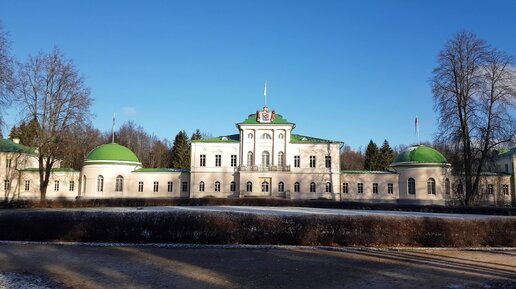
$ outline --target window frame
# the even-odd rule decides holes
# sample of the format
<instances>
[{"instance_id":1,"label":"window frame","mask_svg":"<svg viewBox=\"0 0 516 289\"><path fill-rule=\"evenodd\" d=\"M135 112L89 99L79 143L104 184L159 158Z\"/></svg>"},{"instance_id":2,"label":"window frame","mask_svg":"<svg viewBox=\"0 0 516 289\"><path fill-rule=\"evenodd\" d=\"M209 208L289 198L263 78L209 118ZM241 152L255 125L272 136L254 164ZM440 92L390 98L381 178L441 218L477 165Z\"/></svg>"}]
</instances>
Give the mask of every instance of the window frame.
<instances>
[{"instance_id":1,"label":"window frame","mask_svg":"<svg viewBox=\"0 0 516 289\"><path fill-rule=\"evenodd\" d=\"M364 192L363 187L363 183L357 183L357 193L359 194L363 194Z\"/></svg>"},{"instance_id":2,"label":"window frame","mask_svg":"<svg viewBox=\"0 0 516 289\"><path fill-rule=\"evenodd\" d=\"M312 155L310 156L309 157L309 167L312 168L316 168L316 156Z\"/></svg>"},{"instance_id":3,"label":"window frame","mask_svg":"<svg viewBox=\"0 0 516 289\"><path fill-rule=\"evenodd\" d=\"M327 168L331 168L331 156L325 156L325 167Z\"/></svg>"},{"instance_id":4,"label":"window frame","mask_svg":"<svg viewBox=\"0 0 516 289\"><path fill-rule=\"evenodd\" d=\"M407 194L411 195L415 195L416 193L416 186L415 179L411 177L407 179Z\"/></svg>"},{"instance_id":5,"label":"window frame","mask_svg":"<svg viewBox=\"0 0 516 289\"><path fill-rule=\"evenodd\" d=\"M311 182L310 184L309 191L312 193L316 193L316 184L315 182Z\"/></svg>"}]
</instances>

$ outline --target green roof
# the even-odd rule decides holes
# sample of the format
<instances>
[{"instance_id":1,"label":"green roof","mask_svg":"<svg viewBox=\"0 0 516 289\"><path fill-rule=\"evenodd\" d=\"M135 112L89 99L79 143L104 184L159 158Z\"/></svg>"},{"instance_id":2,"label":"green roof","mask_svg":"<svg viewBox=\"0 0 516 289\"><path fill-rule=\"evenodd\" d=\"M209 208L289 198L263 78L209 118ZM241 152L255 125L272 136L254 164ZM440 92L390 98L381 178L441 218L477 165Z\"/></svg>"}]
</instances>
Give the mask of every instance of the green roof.
<instances>
[{"instance_id":1,"label":"green roof","mask_svg":"<svg viewBox=\"0 0 516 289\"><path fill-rule=\"evenodd\" d=\"M35 154L36 150L35 148L28 147L24 145L15 143L11 140L7 139L0 139L0 152L11 152L18 153Z\"/></svg>"},{"instance_id":2,"label":"green roof","mask_svg":"<svg viewBox=\"0 0 516 289\"><path fill-rule=\"evenodd\" d=\"M52 167L51 172L79 172L79 171L72 168L53 168ZM39 168L25 168L27 169L23 169L20 171L31 172L38 172L39 170Z\"/></svg>"},{"instance_id":3,"label":"green roof","mask_svg":"<svg viewBox=\"0 0 516 289\"><path fill-rule=\"evenodd\" d=\"M186 169L168 168L141 168L136 170L135 170L132 172L146 173L167 172L187 172L190 170Z\"/></svg>"},{"instance_id":4,"label":"green roof","mask_svg":"<svg viewBox=\"0 0 516 289\"><path fill-rule=\"evenodd\" d=\"M200 139L196 140L192 140L192 142L238 142L240 141L240 137L239 134L235 134L233 135L229 135L216 137Z\"/></svg>"},{"instance_id":5,"label":"green roof","mask_svg":"<svg viewBox=\"0 0 516 289\"><path fill-rule=\"evenodd\" d=\"M397 173L389 171L377 171L359 170L341 170L340 173L343 174L397 174Z\"/></svg>"},{"instance_id":6,"label":"green roof","mask_svg":"<svg viewBox=\"0 0 516 289\"><path fill-rule=\"evenodd\" d=\"M403 152L399 154L393 162L394 164L399 163L441 163L443 164L448 163L447 159L438 151L430 147L423 145L415 145L410 147Z\"/></svg>"},{"instance_id":7,"label":"green roof","mask_svg":"<svg viewBox=\"0 0 516 289\"><path fill-rule=\"evenodd\" d=\"M293 143L340 143L342 142L331 140L323 139L312 137L296 134L291 134L290 142Z\"/></svg>"},{"instance_id":8,"label":"green roof","mask_svg":"<svg viewBox=\"0 0 516 289\"><path fill-rule=\"evenodd\" d=\"M86 162L103 161L118 161L127 162L140 163L137 157L131 150L126 147L116 143L110 143L99 146L91 151L86 158Z\"/></svg>"},{"instance_id":9,"label":"green roof","mask_svg":"<svg viewBox=\"0 0 516 289\"><path fill-rule=\"evenodd\" d=\"M505 149L499 150L498 155L498 157L504 157L502 158L508 157L512 157L516 156L516 146L515 148L509 149Z\"/></svg>"},{"instance_id":10,"label":"green roof","mask_svg":"<svg viewBox=\"0 0 516 289\"><path fill-rule=\"evenodd\" d=\"M274 121L273 121L269 123L261 123L257 121L257 117L256 113L254 114L250 114L247 119L246 119L242 122L238 123L238 125L246 124L259 125L268 125L273 124L286 125L284 124L291 125L295 125L295 124L288 121L281 115L279 114L275 114Z\"/></svg>"}]
</instances>

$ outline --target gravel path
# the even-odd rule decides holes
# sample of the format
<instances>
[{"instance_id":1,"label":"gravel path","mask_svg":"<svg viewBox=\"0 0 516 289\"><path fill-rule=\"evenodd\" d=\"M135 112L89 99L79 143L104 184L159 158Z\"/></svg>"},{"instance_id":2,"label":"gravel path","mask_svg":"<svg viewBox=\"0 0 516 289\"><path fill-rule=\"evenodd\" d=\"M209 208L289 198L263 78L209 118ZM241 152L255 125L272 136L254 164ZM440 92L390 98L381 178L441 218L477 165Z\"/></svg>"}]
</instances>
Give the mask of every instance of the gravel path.
<instances>
[{"instance_id":1,"label":"gravel path","mask_svg":"<svg viewBox=\"0 0 516 289\"><path fill-rule=\"evenodd\" d=\"M516 248L479 250L451 249L388 249L275 246L235 246L171 245L87 244L83 243L67 244L16 242L0 242L0 283L0 288L26 288L30 289L65 288L128 288L244 288L396 288L400 289L409 288L482 289L491 288L516 289Z\"/></svg>"}]
</instances>

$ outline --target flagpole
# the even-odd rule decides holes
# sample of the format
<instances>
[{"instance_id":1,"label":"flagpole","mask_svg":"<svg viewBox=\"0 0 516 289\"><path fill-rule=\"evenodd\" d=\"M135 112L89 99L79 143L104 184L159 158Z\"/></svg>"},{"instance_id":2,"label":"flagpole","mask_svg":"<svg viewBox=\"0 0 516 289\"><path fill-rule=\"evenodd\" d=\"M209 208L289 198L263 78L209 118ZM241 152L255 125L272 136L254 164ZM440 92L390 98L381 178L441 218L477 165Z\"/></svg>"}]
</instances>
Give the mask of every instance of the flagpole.
<instances>
[{"instance_id":1,"label":"flagpole","mask_svg":"<svg viewBox=\"0 0 516 289\"><path fill-rule=\"evenodd\" d=\"M265 80L264 89L264 95L265 103L265 107L267 107L267 80Z\"/></svg>"},{"instance_id":2,"label":"flagpole","mask_svg":"<svg viewBox=\"0 0 516 289\"><path fill-rule=\"evenodd\" d=\"M418 145L422 144L420 142L419 124L418 117L416 114L415 124L415 128L417 137L417 141Z\"/></svg>"},{"instance_id":3,"label":"flagpole","mask_svg":"<svg viewBox=\"0 0 516 289\"><path fill-rule=\"evenodd\" d=\"M115 119L115 113L113 113L113 117L112 128L112 143L114 143L114 135Z\"/></svg>"}]
</instances>

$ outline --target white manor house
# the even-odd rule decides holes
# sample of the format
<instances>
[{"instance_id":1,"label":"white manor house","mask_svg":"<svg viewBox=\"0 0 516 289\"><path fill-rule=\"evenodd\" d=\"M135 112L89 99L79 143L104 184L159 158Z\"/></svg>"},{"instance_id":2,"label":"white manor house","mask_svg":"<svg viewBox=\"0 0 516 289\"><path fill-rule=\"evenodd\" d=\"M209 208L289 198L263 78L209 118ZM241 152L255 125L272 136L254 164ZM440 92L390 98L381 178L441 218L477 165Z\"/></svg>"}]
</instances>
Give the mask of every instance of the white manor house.
<instances>
[{"instance_id":1,"label":"white manor house","mask_svg":"<svg viewBox=\"0 0 516 289\"><path fill-rule=\"evenodd\" d=\"M223 198L261 197L295 199L327 199L342 201L398 202L429 204L455 204L463 189L460 176L452 176L450 165L444 156L435 149L422 145L412 146L398 156L387 171L341 171L339 157L342 142L295 134L295 124L265 106L262 110L250 115L243 121L236 124L239 131L235 134L191 141L191 166L189 170L169 168L144 168L136 155L129 149L116 143L108 143L95 148L86 157L81 171L60 167L59 162L52 171L46 198L159 198L163 197L188 198L212 197ZM6 199L39 198L39 178L38 163L35 150L21 144L16 140L0 139L0 174L3 179L3 189ZM481 182L481 194L478 202L485 205L515 205L515 183L516 147L500 154L497 161L497 171L484 173Z\"/></svg>"}]
</instances>

